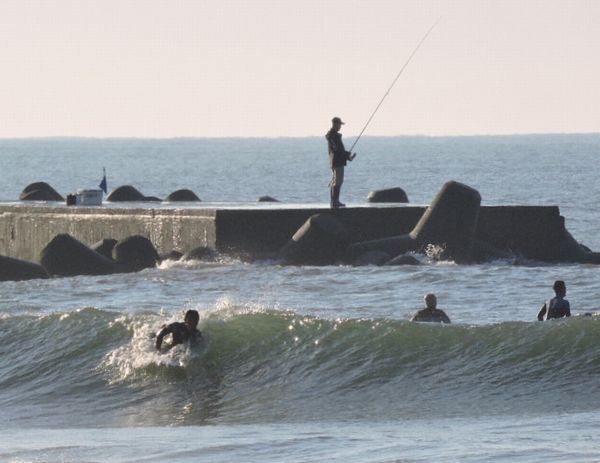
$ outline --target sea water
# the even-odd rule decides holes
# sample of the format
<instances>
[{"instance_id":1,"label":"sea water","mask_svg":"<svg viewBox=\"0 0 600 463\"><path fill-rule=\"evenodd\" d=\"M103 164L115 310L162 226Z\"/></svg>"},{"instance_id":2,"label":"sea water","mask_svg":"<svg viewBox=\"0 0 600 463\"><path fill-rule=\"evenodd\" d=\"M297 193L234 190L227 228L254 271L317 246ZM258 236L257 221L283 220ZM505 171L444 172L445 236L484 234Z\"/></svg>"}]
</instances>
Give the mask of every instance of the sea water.
<instances>
[{"instance_id":1,"label":"sea water","mask_svg":"<svg viewBox=\"0 0 600 463\"><path fill-rule=\"evenodd\" d=\"M393 267L281 266L274 262L246 263L231 256L220 256L217 262L164 262L157 268L123 275L91 276L0 283L0 462L249 462L259 462L600 461L600 447L596 436L600 420L600 266L577 264L551 265L515 257L480 265L459 265L418 255L423 265ZM22 188L35 181L46 181L64 195L82 188L96 188L106 167L109 189L129 183L147 195L162 197L179 188L191 188L203 201L200 207L305 207L327 205L329 174L325 142L323 138L271 139L55 139L0 140L0 202L15 203ZM472 137L364 137L358 147L358 157L348 167L341 199L350 206L365 206L369 190L401 186L414 204L428 204L446 181L455 179L479 190L483 205L558 205L571 234L593 250L600 251L597 208L600 186L596 179L600 134ZM153 351L153 336L162 325L181 319L188 308L200 311L204 344L196 348L178 346L162 356ZM574 318L541 323L534 321L555 279L565 279ZM407 320L431 291L452 320L452 325L413 324ZM282 203L257 205L257 197L269 194Z\"/></svg>"}]
</instances>

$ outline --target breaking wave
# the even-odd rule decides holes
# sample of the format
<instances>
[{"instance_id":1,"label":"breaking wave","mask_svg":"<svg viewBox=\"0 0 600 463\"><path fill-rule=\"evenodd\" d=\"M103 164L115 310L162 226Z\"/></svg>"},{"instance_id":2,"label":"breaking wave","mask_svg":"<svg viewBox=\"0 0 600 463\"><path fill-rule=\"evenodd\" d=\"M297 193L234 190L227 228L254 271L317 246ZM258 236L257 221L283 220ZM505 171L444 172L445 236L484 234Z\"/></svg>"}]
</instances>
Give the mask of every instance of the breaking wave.
<instances>
[{"instance_id":1,"label":"breaking wave","mask_svg":"<svg viewBox=\"0 0 600 463\"><path fill-rule=\"evenodd\" d=\"M420 418L431 416L463 416L516 413L525 409L531 413L599 409L600 399L594 392L600 377L600 317L590 316L541 323L511 322L481 326L420 324L388 319L327 319L256 307L240 307L225 303L220 307L202 312L200 326L206 341L199 347L177 346L164 355L153 351L154 335L162 325L181 318L181 314L141 313L130 315L88 308L74 312L41 316L13 316L0 319L4 353L0 373L0 406L8 415L22 421L44 419L60 424L132 425L197 424L209 422L261 422L305 420Z\"/></svg>"}]
</instances>

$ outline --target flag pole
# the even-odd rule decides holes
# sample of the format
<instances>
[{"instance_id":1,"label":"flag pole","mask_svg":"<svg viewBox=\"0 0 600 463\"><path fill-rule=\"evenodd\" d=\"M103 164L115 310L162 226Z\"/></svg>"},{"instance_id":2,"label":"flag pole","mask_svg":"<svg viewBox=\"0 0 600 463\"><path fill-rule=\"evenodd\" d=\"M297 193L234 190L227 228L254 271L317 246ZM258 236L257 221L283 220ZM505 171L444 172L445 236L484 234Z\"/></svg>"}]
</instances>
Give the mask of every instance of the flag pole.
<instances>
[{"instance_id":1,"label":"flag pole","mask_svg":"<svg viewBox=\"0 0 600 463\"><path fill-rule=\"evenodd\" d=\"M106 170L104 166L103 169L103 176L101 181L99 185L100 189L105 193L103 194L107 194L107 189Z\"/></svg>"}]
</instances>

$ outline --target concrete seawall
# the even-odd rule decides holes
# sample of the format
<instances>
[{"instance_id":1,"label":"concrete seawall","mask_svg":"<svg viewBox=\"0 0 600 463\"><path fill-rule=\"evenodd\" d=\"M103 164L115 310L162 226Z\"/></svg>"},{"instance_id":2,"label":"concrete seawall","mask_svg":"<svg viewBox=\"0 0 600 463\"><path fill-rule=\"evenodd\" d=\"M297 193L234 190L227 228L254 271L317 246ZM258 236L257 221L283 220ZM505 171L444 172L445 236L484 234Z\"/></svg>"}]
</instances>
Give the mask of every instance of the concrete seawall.
<instances>
[{"instance_id":1,"label":"concrete seawall","mask_svg":"<svg viewBox=\"0 0 600 463\"><path fill-rule=\"evenodd\" d=\"M394 207L359 207L334 210L323 208L294 208L270 207L242 209L146 208L79 207L9 204L0 206L0 255L38 262L40 252L53 237L60 233L67 233L89 245L106 238L120 239L137 234L148 237L160 253L176 250L185 252L199 246L208 246L223 252L250 258L272 258L276 253L308 218L315 213L326 212L333 214L348 226L354 243L409 233L425 211L426 207L406 205ZM550 262L572 261L574 241L566 230L558 206L481 206L475 238L496 247L507 249L532 259Z\"/></svg>"},{"instance_id":2,"label":"concrete seawall","mask_svg":"<svg viewBox=\"0 0 600 463\"><path fill-rule=\"evenodd\" d=\"M198 246L215 247L215 210L195 209L174 209L140 208L131 209L103 207L31 206L27 205L0 205L0 254L37 262L41 251L52 238L61 233L68 233L89 246L105 238L123 239L129 236L138 234L149 238L160 252L167 252L174 249L188 250Z\"/></svg>"}]
</instances>

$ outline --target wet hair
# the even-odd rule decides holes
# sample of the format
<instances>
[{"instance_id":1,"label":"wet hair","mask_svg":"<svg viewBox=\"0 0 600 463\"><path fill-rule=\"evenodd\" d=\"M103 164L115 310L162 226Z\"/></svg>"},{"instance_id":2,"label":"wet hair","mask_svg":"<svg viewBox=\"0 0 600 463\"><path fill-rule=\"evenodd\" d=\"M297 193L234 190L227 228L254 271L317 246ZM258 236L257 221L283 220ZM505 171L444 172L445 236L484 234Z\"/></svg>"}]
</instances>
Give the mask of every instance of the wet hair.
<instances>
[{"instance_id":1,"label":"wet hair","mask_svg":"<svg viewBox=\"0 0 600 463\"><path fill-rule=\"evenodd\" d=\"M192 310L188 310L185 315L184 320L188 320L192 322L193 323L197 324L199 320L199 314L196 310L190 309Z\"/></svg>"},{"instance_id":2,"label":"wet hair","mask_svg":"<svg viewBox=\"0 0 600 463\"><path fill-rule=\"evenodd\" d=\"M560 280L556 280L553 285L553 288L555 292L564 292L566 291L566 287L564 281Z\"/></svg>"},{"instance_id":3,"label":"wet hair","mask_svg":"<svg viewBox=\"0 0 600 463\"><path fill-rule=\"evenodd\" d=\"M437 304L437 298L434 293L429 293L424 296L424 300L428 308L430 305L434 305L434 309Z\"/></svg>"}]
</instances>

